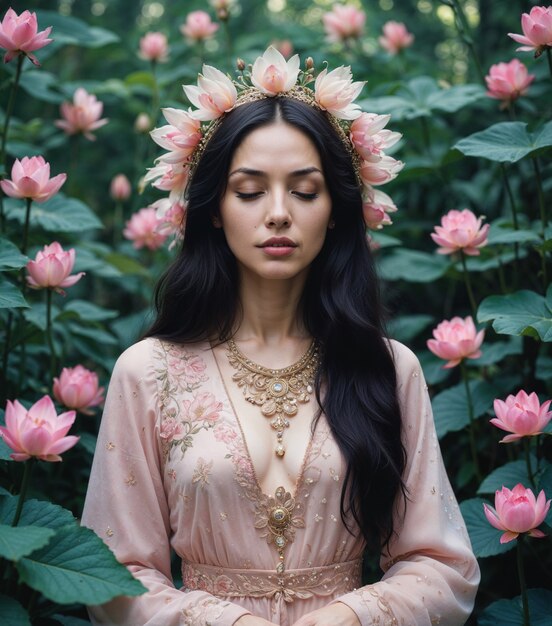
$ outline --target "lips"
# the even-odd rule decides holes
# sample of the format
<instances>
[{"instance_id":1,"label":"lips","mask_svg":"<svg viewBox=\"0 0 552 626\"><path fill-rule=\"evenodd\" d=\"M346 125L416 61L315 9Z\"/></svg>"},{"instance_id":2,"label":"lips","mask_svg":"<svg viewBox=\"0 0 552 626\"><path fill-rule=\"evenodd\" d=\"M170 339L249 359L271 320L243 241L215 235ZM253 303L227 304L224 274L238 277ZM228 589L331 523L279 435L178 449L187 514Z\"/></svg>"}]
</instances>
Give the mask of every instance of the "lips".
<instances>
[{"instance_id":1,"label":"lips","mask_svg":"<svg viewBox=\"0 0 552 626\"><path fill-rule=\"evenodd\" d=\"M290 239L285 237L274 237L269 239L262 243L259 247L266 248L285 247L289 248L293 248L298 247L296 243Z\"/></svg>"}]
</instances>

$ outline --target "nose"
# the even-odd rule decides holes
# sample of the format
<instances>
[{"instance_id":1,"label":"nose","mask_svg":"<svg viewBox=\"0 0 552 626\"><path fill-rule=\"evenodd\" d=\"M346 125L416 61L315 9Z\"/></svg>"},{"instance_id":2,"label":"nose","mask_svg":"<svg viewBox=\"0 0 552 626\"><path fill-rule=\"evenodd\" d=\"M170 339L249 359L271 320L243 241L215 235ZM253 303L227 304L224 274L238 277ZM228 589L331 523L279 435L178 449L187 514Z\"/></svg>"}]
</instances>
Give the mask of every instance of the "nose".
<instances>
[{"instance_id":1,"label":"nose","mask_svg":"<svg viewBox=\"0 0 552 626\"><path fill-rule=\"evenodd\" d=\"M279 190L268 196L267 209L265 223L267 227L276 228L289 227L291 224L291 214L289 210L287 193L283 190Z\"/></svg>"}]
</instances>

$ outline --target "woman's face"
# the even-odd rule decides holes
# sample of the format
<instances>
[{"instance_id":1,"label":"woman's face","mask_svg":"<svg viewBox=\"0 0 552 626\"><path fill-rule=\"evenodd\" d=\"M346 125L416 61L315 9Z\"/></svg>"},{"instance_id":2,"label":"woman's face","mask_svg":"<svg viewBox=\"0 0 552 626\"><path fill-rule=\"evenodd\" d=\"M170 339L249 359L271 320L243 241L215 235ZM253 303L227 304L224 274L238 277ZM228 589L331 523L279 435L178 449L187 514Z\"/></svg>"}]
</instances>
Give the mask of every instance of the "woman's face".
<instances>
[{"instance_id":1,"label":"woman's face","mask_svg":"<svg viewBox=\"0 0 552 626\"><path fill-rule=\"evenodd\" d=\"M309 138L296 128L284 122L277 122L257 129L246 136L235 152L230 166L227 187L220 206L220 225L224 231L227 242L238 262L242 278L249 275L265 279L304 279L312 262L322 248L331 217L331 201L322 170L321 160L316 148Z\"/></svg>"}]
</instances>

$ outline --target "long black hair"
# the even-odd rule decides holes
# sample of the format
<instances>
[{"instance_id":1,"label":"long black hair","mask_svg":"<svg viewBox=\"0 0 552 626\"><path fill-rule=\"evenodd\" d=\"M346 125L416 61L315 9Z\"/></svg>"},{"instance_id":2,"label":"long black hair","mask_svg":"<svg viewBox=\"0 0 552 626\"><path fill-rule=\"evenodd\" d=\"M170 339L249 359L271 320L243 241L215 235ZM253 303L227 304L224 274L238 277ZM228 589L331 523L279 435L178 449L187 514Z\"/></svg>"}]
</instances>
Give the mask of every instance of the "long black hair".
<instances>
[{"instance_id":1,"label":"long black hair","mask_svg":"<svg viewBox=\"0 0 552 626\"><path fill-rule=\"evenodd\" d=\"M397 496L406 494L402 478L405 463L405 452L401 442L401 414L397 394L395 365L384 333L383 312L375 266L366 239L362 211L362 200L350 155L324 112L293 99L279 96L241 105L226 115L210 140L194 173L187 194L187 215L184 239L178 257L162 276L155 290L156 319L145 335L182 343L214 339L225 341L230 337L241 314L239 298L237 263L226 242L223 230L213 226L227 182L227 177L233 154L246 135L256 129L280 119L304 133L318 149L332 203L332 218L336 226L328 231L323 247L310 268L300 303L300 310L306 330L322 345L322 359L316 382L316 397L347 464L341 496L341 517L352 533L351 516L371 548L387 544L393 533L393 510Z\"/></svg>"}]
</instances>

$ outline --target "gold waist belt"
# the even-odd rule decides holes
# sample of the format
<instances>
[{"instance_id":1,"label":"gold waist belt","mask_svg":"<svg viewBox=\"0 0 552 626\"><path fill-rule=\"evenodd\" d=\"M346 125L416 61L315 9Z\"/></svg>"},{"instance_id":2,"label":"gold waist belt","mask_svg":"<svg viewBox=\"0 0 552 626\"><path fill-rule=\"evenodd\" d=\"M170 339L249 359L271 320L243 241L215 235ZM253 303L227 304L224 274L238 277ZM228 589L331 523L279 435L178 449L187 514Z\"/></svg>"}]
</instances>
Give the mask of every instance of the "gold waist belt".
<instances>
[{"instance_id":1,"label":"gold waist belt","mask_svg":"<svg viewBox=\"0 0 552 626\"><path fill-rule=\"evenodd\" d=\"M183 562L182 566L183 584L186 590L198 590L205 591L221 598L244 597L282 599L286 602L318 596L342 595L351 591L360 586L362 559L353 560L327 566L298 569L288 569L281 575L272 570L235 569Z\"/></svg>"}]
</instances>

